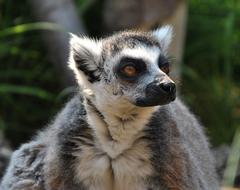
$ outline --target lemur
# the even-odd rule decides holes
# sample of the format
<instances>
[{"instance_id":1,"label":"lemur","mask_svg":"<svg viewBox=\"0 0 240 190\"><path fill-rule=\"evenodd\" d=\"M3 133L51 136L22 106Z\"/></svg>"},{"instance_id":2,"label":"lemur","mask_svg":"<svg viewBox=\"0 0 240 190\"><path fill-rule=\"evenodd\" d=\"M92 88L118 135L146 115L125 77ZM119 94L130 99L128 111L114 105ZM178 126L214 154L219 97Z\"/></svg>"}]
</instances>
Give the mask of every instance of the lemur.
<instances>
[{"instance_id":1,"label":"lemur","mask_svg":"<svg viewBox=\"0 0 240 190\"><path fill-rule=\"evenodd\" d=\"M13 155L9 166L1 184L1 190L219 190L218 181L215 173L214 162L209 149L209 145L202 128L198 121L183 103L176 96L176 86L169 74L168 48L172 38L172 30L170 26L165 26L150 32L130 31L119 32L111 36L98 40L94 40L83 36L79 37L72 35L70 42L69 66L74 72L78 83L80 87L77 94L71 99L48 127L42 131L30 142L21 146Z\"/></svg>"}]
</instances>

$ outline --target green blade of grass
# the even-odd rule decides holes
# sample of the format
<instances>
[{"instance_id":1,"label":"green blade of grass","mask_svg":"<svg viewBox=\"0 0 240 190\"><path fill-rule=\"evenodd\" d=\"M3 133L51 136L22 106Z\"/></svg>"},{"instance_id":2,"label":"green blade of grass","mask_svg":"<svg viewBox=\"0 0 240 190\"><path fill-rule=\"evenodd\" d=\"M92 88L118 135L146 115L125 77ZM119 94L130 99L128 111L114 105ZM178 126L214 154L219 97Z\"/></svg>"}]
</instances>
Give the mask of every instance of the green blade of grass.
<instances>
[{"instance_id":1,"label":"green blade of grass","mask_svg":"<svg viewBox=\"0 0 240 190\"><path fill-rule=\"evenodd\" d=\"M33 23L21 24L16 26L10 27L0 31L0 38L3 37L5 37L11 35L15 35L26 32L36 30L43 30L60 31L64 31L64 29L59 25L54 23L44 22L35 22L37 23Z\"/></svg>"},{"instance_id":2,"label":"green blade of grass","mask_svg":"<svg viewBox=\"0 0 240 190\"><path fill-rule=\"evenodd\" d=\"M0 94L7 94L11 93L14 94L18 94L34 96L39 98L48 100L52 100L54 96L50 93L42 89L34 87L24 86L17 85L5 84L0 84Z\"/></svg>"},{"instance_id":3,"label":"green blade of grass","mask_svg":"<svg viewBox=\"0 0 240 190\"><path fill-rule=\"evenodd\" d=\"M234 182L237 172L238 165L240 157L240 127L239 127L236 132L235 134L231 148L231 149L227 162L226 168L224 174L223 181L223 185L225 186L232 187L234 186Z\"/></svg>"}]
</instances>

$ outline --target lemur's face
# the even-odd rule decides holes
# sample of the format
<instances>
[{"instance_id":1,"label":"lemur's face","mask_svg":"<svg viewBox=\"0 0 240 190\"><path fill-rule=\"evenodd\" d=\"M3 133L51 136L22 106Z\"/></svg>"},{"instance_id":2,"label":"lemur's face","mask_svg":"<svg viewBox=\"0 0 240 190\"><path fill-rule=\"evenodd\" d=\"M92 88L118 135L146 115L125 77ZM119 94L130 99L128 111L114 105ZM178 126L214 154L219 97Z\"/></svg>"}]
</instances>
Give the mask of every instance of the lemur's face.
<instances>
[{"instance_id":1,"label":"lemur's face","mask_svg":"<svg viewBox=\"0 0 240 190\"><path fill-rule=\"evenodd\" d=\"M71 44L70 67L74 70L80 85L85 91L85 95L95 100L96 104L103 103L111 105L118 104L126 104L143 107L148 106L164 105L174 100L176 96L176 88L174 83L169 77L169 64L166 53L171 39L171 27L164 27L155 31L147 33L131 32L123 32L104 39L100 41L96 41L85 38L79 38L75 36L71 39Z\"/></svg>"}]
</instances>

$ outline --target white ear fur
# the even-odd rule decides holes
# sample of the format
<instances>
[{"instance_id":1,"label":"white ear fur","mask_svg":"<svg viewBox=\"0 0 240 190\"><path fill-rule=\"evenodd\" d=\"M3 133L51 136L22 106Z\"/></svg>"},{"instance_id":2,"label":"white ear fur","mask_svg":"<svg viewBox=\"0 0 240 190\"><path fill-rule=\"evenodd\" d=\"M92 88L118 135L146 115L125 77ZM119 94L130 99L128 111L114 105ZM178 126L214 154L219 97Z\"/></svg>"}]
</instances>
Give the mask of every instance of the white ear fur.
<instances>
[{"instance_id":1,"label":"white ear fur","mask_svg":"<svg viewBox=\"0 0 240 190\"><path fill-rule=\"evenodd\" d=\"M90 39L84 36L83 37L79 37L73 34L69 34L71 35L70 44L70 51L69 66L75 73L77 75L82 74L80 75L85 75L86 79L91 82L98 80L99 72L101 52L101 42L96 40Z\"/></svg>"},{"instance_id":2,"label":"white ear fur","mask_svg":"<svg viewBox=\"0 0 240 190\"><path fill-rule=\"evenodd\" d=\"M165 25L165 26L159 28L153 31L152 30L152 34L159 40L160 45L164 51L167 51L172 40L173 32L173 27L169 25Z\"/></svg>"},{"instance_id":3,"label":"white ear fur","mask_svg":"<svg viewBox=\"0 0 240 190\"><path fill-rule=\"evenodd\" d=\"M70 42L70 49L72 53L76 53L83 58L94 59L91 61L98 61L98 59L101 53L101 45L100 41L97 41L93 39L91 39L85 36L79 37L71 33L70 32L71 37Z\"/></svg>"}]
</instances>

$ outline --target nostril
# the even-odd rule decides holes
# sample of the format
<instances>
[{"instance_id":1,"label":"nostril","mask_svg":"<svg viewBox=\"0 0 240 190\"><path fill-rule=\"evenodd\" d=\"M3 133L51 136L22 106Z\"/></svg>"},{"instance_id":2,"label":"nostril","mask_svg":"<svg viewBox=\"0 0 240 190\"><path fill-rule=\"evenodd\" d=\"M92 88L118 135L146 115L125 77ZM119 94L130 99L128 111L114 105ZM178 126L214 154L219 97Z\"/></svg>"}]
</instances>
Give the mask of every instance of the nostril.
<instances>
[{"instance_id":1,"label":"nostril","mask_svg":"<svg viewBox=\"0 0 240 190\"><path fill-rule=\"evenodd\" d=\"M163 90L167 93L170 93L171 94L176 92L176 85L173 83L163 83L160 85L162 89Z\"/></svg>"}]
</instances>

